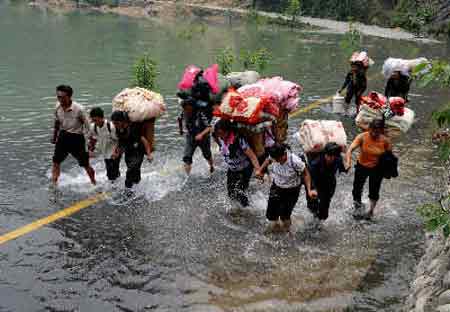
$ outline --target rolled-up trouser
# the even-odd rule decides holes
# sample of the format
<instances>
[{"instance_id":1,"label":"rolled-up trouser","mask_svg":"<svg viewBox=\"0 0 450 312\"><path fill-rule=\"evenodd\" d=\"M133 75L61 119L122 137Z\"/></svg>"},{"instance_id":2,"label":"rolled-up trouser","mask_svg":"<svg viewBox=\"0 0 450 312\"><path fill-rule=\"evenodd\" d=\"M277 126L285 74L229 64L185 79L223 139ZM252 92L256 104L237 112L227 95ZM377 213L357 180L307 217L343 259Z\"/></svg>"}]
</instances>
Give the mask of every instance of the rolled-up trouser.
<instances>
[{"instance_id":1,"label":"rolled-up trouser","mask_svg":"<svg viewBox=\"0 0 450 312\"><path fill-rule=\"evenodd\" d=\"M336 178L325 181L320 181L320 183L314 183L314 187L318 193L318 197L314 199L309 197L307 192L305 191L308 209L320 220L326 220L328 217L331 200L335 192L336 184ZM306 190L306 184L304 189Z\"/></svg>"},{"instance_id":2,"label":"rolled-up trouser","mask_svg":"<svg viewBox=\"0 0 450 312\"><path fill-rule=\"evenodd\" d=\"M120 165L121 157L119 156L118 158L112 159L104 159L107 176L110 181L113 181L120 177Z\"/></svg>"},{"instance_id":3,"label":"rolled-up trouser","mask_svg":"<svg viewBox=\"0 0 450 312\"><path fill-rule=\"evenodd\" d=\"M204 140L198 141L195 139L195 135L191 134L188 133L186 136L186 140L183 158L183 162L189 165L192 164L192 158L194 154L197 147L200 147L202 153L204 158L208 161L212 159L211 146L211 140L210 135L205 135L203 139Z\"/></svg>"},{"instance_id":4,"label":"rolled-up trouser","mask_svg":"<svg viewBox=\"0 0 450 312\"><path fill-rule=\"evenodd\" d=\"M295 187L291 188L282 188L278 187L275 183L272 183L269 194L266 216L269 221L276 221L280 219L284 221L290 220L293 210L298 200L299 194L300 194L301 184Z\"/></svg>"},{"instance_id":5,"label":"rolled-up trouser","mask_svg":"<svg viewBox=\"0 0 450 312\"><path fill-rule=\"evenodd\" d=\"M368 177L369 179L369 199L376 201L379 199L379 194L383 177L380 171L376 167L372 168L365 167L358 163L355 166L355 173L352 192L353 198L355 202L361 203L361 201L364 185Z\"/></svg>"},{"instance_id":6,"label":"rolled-up trouser","mask_svg":"<svg viewBox=\"0 0 450 312\"><path fill-rule=\"evenodd\" d=\"M249 186L249 182L253 172L253 167L254 166L250 165L245 168L241 170L237 171L233 171L228 168L227 175L227 187L228 195L231 199L239 201L242 206L245 207L249 205L249 202L247 194L247 190Z\"/></svg>"},{"instance_id":7,"label":"rolled-up trouser","mask_svg":"<svg viewBox=\"0 0 450 312\"><path fill-rule=\"evenodd\" d=\"M131 188L134 184L138 184L141 179L141 168L144 157L144 153L143 149L137 148L136 149L132 148L127 148L129 149L125 149L125 162L127 166L125 185L127 188Z\"/></svg>"}]
</instances>

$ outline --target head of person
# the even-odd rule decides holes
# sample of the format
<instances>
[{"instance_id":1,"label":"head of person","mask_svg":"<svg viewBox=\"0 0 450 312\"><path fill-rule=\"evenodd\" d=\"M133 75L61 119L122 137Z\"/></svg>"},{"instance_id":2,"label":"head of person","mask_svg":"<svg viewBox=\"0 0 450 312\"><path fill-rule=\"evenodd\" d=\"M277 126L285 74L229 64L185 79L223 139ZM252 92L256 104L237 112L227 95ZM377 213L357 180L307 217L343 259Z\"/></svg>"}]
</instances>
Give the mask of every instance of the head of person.
<instances>
[{"instance_id":1,"label":"head of person","mask_svg":"<svg viewBox=\"0 0 450 312\"><path fill-rule=\"evenodd\" d=\"M285 145L277 143L276 142L273 146L268 149L268 153L271 158L275 161L281 163L282 163L286 162L287 158L287 148Z\"/></svg>"},{"instance_id":2,"label":"head of person","mask_svg":"<svg viewBox=\"0 0 450 312\"><path fill-rule=\"evenodd\" d=\"M56 96L58 101L62 106L66 106L67 107L71 105L72 101L71 99L73 94L73 89L68 85L60 85L56 87Z\"/></svg>"},{"instance_id":3,"label":"head of person","mask_svg":"<svg viewBox=\"0 0 450 312\"><path fill-rule=\"evenodd\" d=\"M332 163L340 156L341 152L341 147L337 144L333 142L330 142L326 144L324 148L324 157L327 164L331 164Z\"/></svg>"},{"instance_id":4,"label":"head of person","mask_svg":"<svg viewBox=\"0 0 450 312\"><path fill-rule=\"evenodd\" d=\"M230 133L233 132L234 132L234 126L231 121L223 119L221 119L215 124L214 128L214 132L215 136L223 140L223 139L227 138Z\"/></svg>"},{"instance_id":5,"label":"head of person","mask_svg":"<svg viewBox=\"0 0 450 312\"><path fill-rule=\"evenodd\" d=\"M393 73L392 71L391 79L398 80L402 77L400 76L402 76L400 71L394 71Z\"/></svg>"},{"instance_id":6,"label":"head of person","mask_svg":"<svg viewBox=\"0 0 450 312\"><path fill-rule=\"evenodd\" d=\"M114 111L111 116L111 120L113 123L116 129L121 130L127 129L129 127L130 123L129 117L127 113L122 111Z\"/></svg>"},{"instance_id":7,"label":"head of person","mask_svg":"<svg viewBox=\"0 0 450 312\"><path fill-rule=\"evenodd\" d=\"M370 136L374 139L376 139L380 137L380 135L384 134L384 129L385 125L384 120L380 119L374 119L369 125L369 132Z\"/></svg>"},{"instance_id":8,"label":"head of person","mask_svg":"<svg viewBox=\"0 0 450 312\"><path fill-rule=\"evenodd\" d=\"M101 127L103 126L104 122L104 113L103 109L99 107L94 107L96 108L92 108L90 112L90 117L92 121L96 126Z\"/></svg>"},{"instance_id":9,"label":"head of person","mask_svg":"<svg viewBox=\"0 0 450 312\"><path fill-rule=\"evenodd\" d=\"M351 65L351 70L353 73L357 73L359 70L360 72L360 70L362 66L360 65L363 65L359 63L361 62L352 62Z\"/></svg>"}]
</instances>

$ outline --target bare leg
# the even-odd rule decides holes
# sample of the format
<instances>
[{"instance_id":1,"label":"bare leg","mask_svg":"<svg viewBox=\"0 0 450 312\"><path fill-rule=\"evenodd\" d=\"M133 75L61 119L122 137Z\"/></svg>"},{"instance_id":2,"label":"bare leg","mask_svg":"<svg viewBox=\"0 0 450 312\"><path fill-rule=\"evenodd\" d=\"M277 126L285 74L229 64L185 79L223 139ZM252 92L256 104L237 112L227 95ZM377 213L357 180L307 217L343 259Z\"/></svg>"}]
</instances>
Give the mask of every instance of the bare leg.
<instances>
[{"instance_id":1,"label":"bare leg","mask_svg":"<svg viewBox=\"0 0 450 312\"><path fill-rule=\"evenodd\" d=\"M377 204L377 201L373 200L370 200L370 207L368 213L368 218L372 218Z\"/></svg>"},{"instance_id":2,"label":"bare leg","mask_svg":"<svg viewBox=\"0 0 450 312\"><path fill-rule=\"evenodd\" d=\"M289 232L290 230L291 225L292 223L290 219L286 220L283 220L282 223L282 227L284 231Z\"/></svg>"},{"instance_id":3,"label":"bare leg","mask_svg":"<svg viewBox=\"0 0 450 312\"><path fill-rule=\"evenodd\" d=\"M86 166L88 167L84 167L85 170L89 177L92 184L95 185L96 185L95 175L95 171L94 170L91 166Z\"/></svg>"},{"instance_id":4,"label":"bare leg","mask_svg":"<svg viewBox=\"0 0 450 312\"><path fill-rule=\"evenodd\" d=\"M56 186L60 175L60 164L58 163L53 162L52 171L52 182L54 186Z\"/></svg>"},{"instance_id":5,"label":"bare leg","mask_svg":"<svg viewBox=\"0 0 450 312\"><path fill-rule=\"evenodd\" d=\"M213 173L215 169L214 166L213 160L212 158L208 160L208 161L210 168L210 173Z\"/></svg>"}]
</instances>

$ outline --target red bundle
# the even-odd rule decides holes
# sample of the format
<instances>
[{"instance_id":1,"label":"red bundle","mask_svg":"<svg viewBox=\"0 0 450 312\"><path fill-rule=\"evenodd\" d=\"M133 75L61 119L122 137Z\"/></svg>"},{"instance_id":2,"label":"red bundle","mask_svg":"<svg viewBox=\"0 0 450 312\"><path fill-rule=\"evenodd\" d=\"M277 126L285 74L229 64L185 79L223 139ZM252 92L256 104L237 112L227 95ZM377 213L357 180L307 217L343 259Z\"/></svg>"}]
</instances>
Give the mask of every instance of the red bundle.
<instances>
[{"instance_id":1,"label":"red bundle","mask_svg":"<svg viewBox=\"0 0 450 312\"><path fill-rule=\"evenodd\" d=\"M362 96L361 99L361 104L364 104L368 106L373 109L379 109L385 106L387 100L385 96L377 92L372 91L367 95L369 96Z\"/></svg>"},{"instance_id":2,"label":"red bundle","mask_svg":"<svg viewBox=\"0 0 450 312\"><path fill-rule=\"evenodd\" d=\"M402 116L404 115L406 102L405 99L404 99L400 97L393 97L389 98L390 109L395 115Z\"/></svg>"}]
</instances>

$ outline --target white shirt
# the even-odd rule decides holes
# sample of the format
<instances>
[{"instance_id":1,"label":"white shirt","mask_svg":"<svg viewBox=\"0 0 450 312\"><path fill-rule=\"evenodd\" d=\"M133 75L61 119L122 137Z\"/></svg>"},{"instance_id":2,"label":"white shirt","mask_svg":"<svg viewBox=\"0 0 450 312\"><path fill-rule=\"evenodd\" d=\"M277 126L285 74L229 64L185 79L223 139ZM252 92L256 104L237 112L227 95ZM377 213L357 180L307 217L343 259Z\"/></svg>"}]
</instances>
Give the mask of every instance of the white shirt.
<instances>
[{"instance_id":1,"label":"white shirt","mask_svg":"<svg viewBox=\"0 0 450 312\"><path fill-rule=\"evenodd\" d=\"M118 139L116 134L116 130L112 122L105 119L103 126L99 127L92 123L89 126L89 137L94 137L97 141L95 146L95 150L100 152L101 155L106 159L110 159L113 152L113 147L118 144ZM109 123L111 132L108 129L107 123Z\"/></svg>"},{"instance_id":2,"label":"white shirt","mask_svg":"<svg viewBox=\"0 0 450 312\"><path fill-rule=\"evenodd\" d=\"M291 188L299 186L302 182L302 175L305 168L305 163L297 156L291 152L287 151L287 159L284 164L278 163L280 162L273 161L270 168L270 172L274 182L277 187L284 188Z\"/></svg>"},{"instance_id":3,"label":"white shirt","mask_svg":"<svg viewBox=\"0 0 450 312\"><path fill-rule=\"evenodd\" d=\"M60 129L72 133L79 134L83 134L84 130L84 123L87 121L86 117L84 107L74 101L72 101L71 105L66 112L59 103L57 105L55 113L55 117L60 123Z\"/></svg>"}]
</instances>

